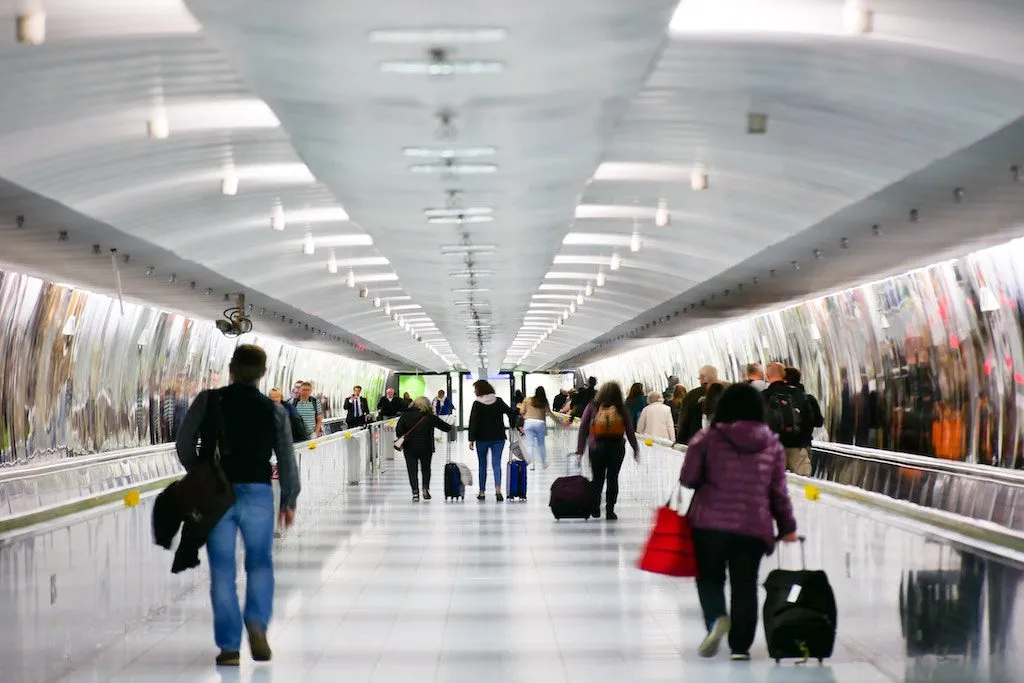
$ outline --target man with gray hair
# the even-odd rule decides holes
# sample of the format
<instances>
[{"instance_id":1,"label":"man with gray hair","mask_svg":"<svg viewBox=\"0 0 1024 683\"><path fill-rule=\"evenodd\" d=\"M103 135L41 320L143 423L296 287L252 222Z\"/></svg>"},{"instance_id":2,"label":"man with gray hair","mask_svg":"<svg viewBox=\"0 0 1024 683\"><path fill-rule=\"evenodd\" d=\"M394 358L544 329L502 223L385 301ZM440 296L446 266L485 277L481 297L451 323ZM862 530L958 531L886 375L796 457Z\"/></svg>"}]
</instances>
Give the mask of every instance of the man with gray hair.
<instances>
[{"instance_id":1,"label":"man with gray hair","mask_svg":"<svg viewBox=\"0 0 1024 683\"><path fill-rule=\"evenodd\" d=\"M702 421L701 401L705 396L709 386L718 382L718 371L716 367L709 365L705 365L698 371L698 379L700 386L688 392L683 400L680 412L679 424L677 426L676 443L685 444L698 432L703 428Z\"/></svg>"},{"instance_id":2,"label":"man with gray hair","mask_svg":"<svg viewBox=\"0 0 1024 683\"><path fill-rule=\"evenodd\" d=\"M760 363L754 362L746 365L746 382L758 390L763 392L768 388L768 384L765 379L765 375Z\"/></svg>"}]
</instances>

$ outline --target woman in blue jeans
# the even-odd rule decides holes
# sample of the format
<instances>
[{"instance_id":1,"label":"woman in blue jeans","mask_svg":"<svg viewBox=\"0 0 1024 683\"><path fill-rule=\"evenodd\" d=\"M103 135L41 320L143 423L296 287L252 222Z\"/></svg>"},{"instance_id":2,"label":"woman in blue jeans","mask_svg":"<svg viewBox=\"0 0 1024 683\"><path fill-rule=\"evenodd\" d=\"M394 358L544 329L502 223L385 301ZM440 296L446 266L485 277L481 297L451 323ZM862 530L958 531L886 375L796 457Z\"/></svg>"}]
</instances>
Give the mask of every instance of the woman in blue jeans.
<instances>
[{"instance_id":1,"label":"woman in blue jeans","mask_svg":"<svg viewBox=\"0 0 1024 683\"><path fill-rule=\"evenodd\" d=\"M488 453L493 471L496 500L501 503L504 499L502 492L502 458L507 435L505 416L509 418L509 424L514 424L516 411L496 395L494 387L487 380L478 380L473 386L476 397L470 413L468 432L470 449L477 451L479 466L479 489L478 500L484 500L486 496Z\"/></svg>"}]
</instances>

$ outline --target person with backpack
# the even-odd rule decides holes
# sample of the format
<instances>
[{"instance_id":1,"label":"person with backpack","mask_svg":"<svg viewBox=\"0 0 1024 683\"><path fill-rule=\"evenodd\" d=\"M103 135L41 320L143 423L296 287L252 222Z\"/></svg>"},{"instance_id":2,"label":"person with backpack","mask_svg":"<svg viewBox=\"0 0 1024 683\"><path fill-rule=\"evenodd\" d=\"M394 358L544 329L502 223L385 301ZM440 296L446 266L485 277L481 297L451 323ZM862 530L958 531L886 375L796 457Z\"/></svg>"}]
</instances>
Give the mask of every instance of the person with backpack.
<instances>
[{"instance_id":1,"label":"person with backpack","mask_svg":"<svg viewBox=\"0 0 1024 683\"><path fill-rule=\"evenodd\" d=\"M606 503L606 517L609 521L618 519L614 509L618 495L618 476L624 461L626 439L632 448L634 460L639 461L639 448L632 419L626 406L621 386L615 382L607 382L598 390L594 399L584 410L581 420L576 456L581 460L584 452L588 451L593 475L594 517L600 517L600 502L602 490L607 482Z\"/></svg>"},{"instance_id":2,"label":"person with backpack","mask_svg":"<svg viewBox=\"0 0 1024 683\"><path fill-rule=\"evenodd\" d=\"M802 372L796 367L786 367L784 373L785 383L803 394L806 409L803 415L801 435L801 447L805 449L810 453L815 429L819 428L824 426L824 417L818 401L815 396L807 392L802 383ZM812 472L815 458L811 454Z\"/></svg>"},{"instance_id":3,"label":"person with backpack","mask_svg":"<svg viewBox=\"0 0 1024 683\"><path fill-rule=\"evenodd\" d=\"M313 387L311 382L303 381L300 387L300 394L298 398L293 399L292 403L304 424L305 440L316 438L323 435L323 408L312 392Z\"/></svg>"},{"instance_id":4,"label":"person with backpack","mask_svg":"<svg viewBox=\"0 0 1024 683\"><path fill-rule=\"evenodd\" d=\"M814 429L810 426L814 420L809 408L805 393L802 388L789 385L785 380L785 366L778 362L772 362L766 366L766 377L769 384L763 395L767 409L767 424L778 436L785 450L787 469L799 475L809 476L812 472L809 450L809 435Z\"/></svg>"}]
</instances>

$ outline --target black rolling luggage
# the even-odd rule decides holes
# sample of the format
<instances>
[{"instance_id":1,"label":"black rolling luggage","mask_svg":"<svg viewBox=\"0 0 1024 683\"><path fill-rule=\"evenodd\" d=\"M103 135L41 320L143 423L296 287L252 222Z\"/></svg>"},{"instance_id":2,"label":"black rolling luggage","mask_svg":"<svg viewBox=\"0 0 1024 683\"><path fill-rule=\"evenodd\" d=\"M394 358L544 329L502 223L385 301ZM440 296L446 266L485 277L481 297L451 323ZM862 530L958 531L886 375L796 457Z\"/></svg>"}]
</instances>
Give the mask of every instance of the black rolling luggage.
<instances>
[{"instance_id":1,"label":"black rolling luggage","mask_svg":"<svg viewBox=\"0 0 1024 683\"><path fill-rule=\"evenodd\" d=\"M593 490L592 482L583 476L577 463L578 459L574 453L567 456L566 475L557 479L552 483L549 506L556 520L567 519L589 519L594 509Z\"/></svg>"},{"instance_id":2,"label":"black rolling luggage","mask_svg":"<svg viewBox=\"0 0 1024 683\"><path fill-rule=\"evenodd\" d=\"M821 661L832 656L836 636L837 608L833 591L824 570L806 570L806 557L804 551L805 538L801 536L800 540L803 569L798 571L778 569L770 572L765 582L766 596L763 611L763 620L769 656L778 662L782 659L798 658L804 660L815 658Z\"/></svg>"}]
</instances>

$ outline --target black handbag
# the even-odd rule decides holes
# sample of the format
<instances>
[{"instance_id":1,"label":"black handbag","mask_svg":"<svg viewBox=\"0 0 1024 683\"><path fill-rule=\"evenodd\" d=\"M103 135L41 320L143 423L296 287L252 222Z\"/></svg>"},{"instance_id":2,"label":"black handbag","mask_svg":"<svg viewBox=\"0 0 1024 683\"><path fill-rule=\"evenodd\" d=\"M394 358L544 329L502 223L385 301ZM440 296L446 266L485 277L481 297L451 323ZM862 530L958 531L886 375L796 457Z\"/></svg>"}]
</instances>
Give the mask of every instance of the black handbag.
<instances>
[{"instance_id":1,"label":"black handbag","mask_svg":"<svg viewBox=\"0 0 1024 683\"><path fill-rule=\"evenodd\" d=\"M173 502L176 512L184 523L191 526L194 534L204 538L235 502L234 490L223 471L220 462L223 455L231 452L225 433L220 391L209 391L204 421L203 440L213 436L212 448L205 444L201 447L198 460L181 480L176 483L173 492Z\"/></svg>"}]
</instances>

